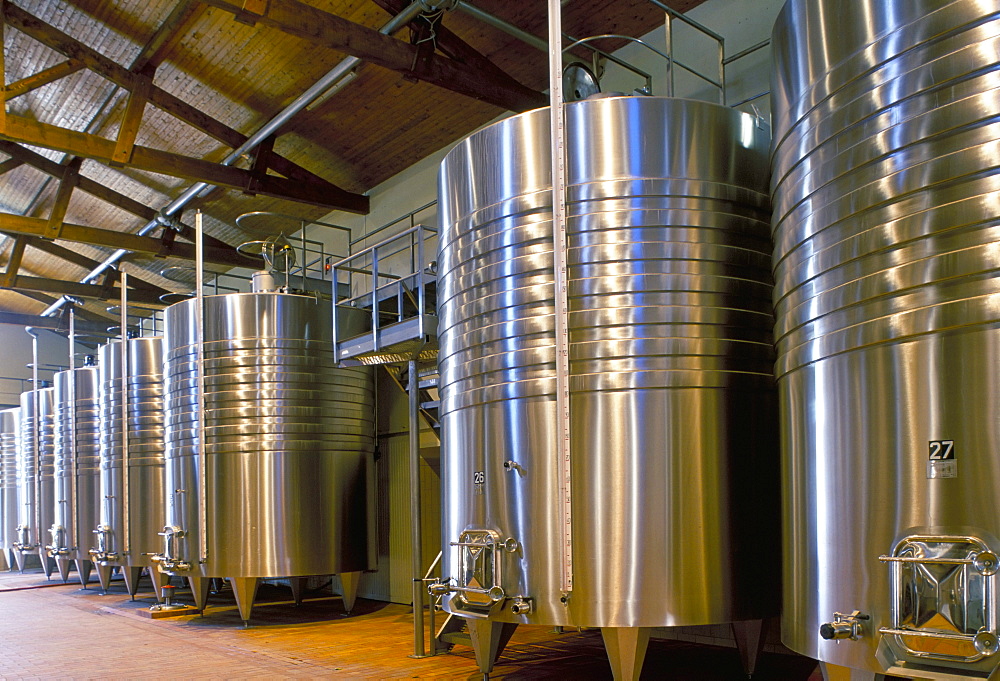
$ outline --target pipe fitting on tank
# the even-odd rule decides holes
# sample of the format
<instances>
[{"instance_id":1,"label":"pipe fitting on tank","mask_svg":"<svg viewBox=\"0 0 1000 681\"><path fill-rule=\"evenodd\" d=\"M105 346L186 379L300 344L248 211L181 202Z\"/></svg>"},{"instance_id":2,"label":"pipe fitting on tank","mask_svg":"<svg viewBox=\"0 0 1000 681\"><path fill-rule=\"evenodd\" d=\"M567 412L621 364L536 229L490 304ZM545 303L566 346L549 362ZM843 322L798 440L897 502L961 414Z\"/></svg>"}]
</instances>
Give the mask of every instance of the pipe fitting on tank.
<instances>
[{"instance_id":1,"label":"pipe fitting on tank","mask_svg":"<svg viewBox=\"0 0 1000 681\"><path fill-rule=\"evenodd\" d=\"M521 596L515 596L510 607L511 613L517 615L524 615L528 614L532 611L533 599L529 597Z\"/></svg>"},{"instance_id":2,"label":"pipe fitting on tank","mask_svg":"<svg viewBox=\"0 0 1000 681\"><path fill-rule=\"evenodd\" d=\"M13 542L11 546L17 551L24 553L32 552L38 549L38 544L32 544L30 540L30 527L20 523L16 528L16 532L19 537L18 541Z\"/></svg>"},{"instance_id":3,"label":"pipe fitting on tank","mask_svg":"<svg viewBox=\"0 0 1000 681\"><path fill-rule=\"evenodd\" d=\"M869 615L862 614L856 610L849 614L835 612L833 621L821 625L819 633L822 638L826 640L858 640L863 633L862 621L870 619Z\"/></svg>"},{"instance_id":4,"label":"pipe fitting on tank","mask_svg":"<svg viewBox=\"0 0 1000 681\"><path fill-rule=\"evenodd\" d=\"M68 555L71 550L63 546L64 542L62 541L65 530L62 526L53 524L48 531L52 540L52 544L44 547L47 553L52 557Z\"/></svg>"},{"instance_id":5,"label":"pipe fitting on tank","mask_svg":"<svg viewBox=\"0 0 1000 681\"><path fill-rule=\"evenodd\" d=\"M189 562L181 560L176 556L177 550L176 541L185 537L186 535L185 531L175 526L165 526L159 536L164 537L164 553L151 556L151 561L157 564L162 572L172 573L173 572L184 572L192 570L193 565Z\"/></svg>"},{"instance_id":6,"label":"pipe fitting on tank","mask_svg":"<svg viewBox=\"0 0 1000 681\"><path fill-rule=\"evenodd\" d=\"M119 562L120 558L119 554L109 550L110 544L109 539L113 529L107 525L101 525L92 532L96 535L97 547L89 550L89 554L94 562L104 566L110 563L115 563Z\"/></svg>"},{"instance_id":7,"label":"pipe fitting on tank","mask_svg":"<svg viewBox=\"0 0 1000 681\"><path fill-rule=\"evenodd\" d=\"M438 597L442 597L451 593L452 589L448 582L444 581L445 582L433 582L428 585L428 592L431 596Z\"/></svg>"},{"instance_id":8,"label":"pipe fitting on tank","mask_svg":"<svg viewBox=\"0 0 1000 681\"><path fill-rule=\"evenodd\" d=\"M519 474L523 475L525 471L523 467L517 462L513 460L508 460L503 463L503 467L506 471L511 472L516 472Z\"/></svg>"}]
</instances>

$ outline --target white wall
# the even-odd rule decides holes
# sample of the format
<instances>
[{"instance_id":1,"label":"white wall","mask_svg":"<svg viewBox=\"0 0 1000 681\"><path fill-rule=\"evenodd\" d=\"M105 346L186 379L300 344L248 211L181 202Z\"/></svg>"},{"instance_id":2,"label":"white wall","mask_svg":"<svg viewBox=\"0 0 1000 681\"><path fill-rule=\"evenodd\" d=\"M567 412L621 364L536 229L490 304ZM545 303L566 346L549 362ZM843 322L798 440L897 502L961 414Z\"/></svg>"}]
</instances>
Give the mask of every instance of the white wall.
<instances>
[{"instance_id":1,"label":"white wall","mask_svg":"<svg viewBox=\"0 0 1000 681\"><path fill-rule=\"evenodd\" d=\"M770 37L774 21L785 0L709 0L689 12L687 16L724 37L726 56L731 56ZM770 89L770 48L766 47L726 67L727 101L730 105ZM718 79L718 42L678 20L674 20L674 58L714 79ZM667 62L660 56L643 46L632 43L614 54L653 76L653 94L664 96L668 93L667 78ZM675 96L719 102L718 89L677 67L675 71ZM614 64L609 64L602 80L602 90L630 92L644 83L639 77ZM666 51L666 30L662 27L643 36L642 40L661 51ZM754 102L762 115L769 115L769 97ZM741 110L750 110L750 106L742 106Z\"/></svg>"},{"instance_id":2,"label":"white wall","mask_svg":"<svg viewBox=\"0 0 1000 681\"><path fill-rule=\"evenodd\" d=\"M0 408L18 406L19 395L22 391L30 389L31 385L28 381L32 375L31 369L26 366L32 362L32 338L25 332L24 327L0 323L0 393ZM66 338L42 329L39 333L39 366L54 365L61 367L68 367L68 342ZM53 370L41 370L39 374L41 380L51 380ZM77 364L82 364L82 358L78 353Z\"/></svg>"}]
</instances>

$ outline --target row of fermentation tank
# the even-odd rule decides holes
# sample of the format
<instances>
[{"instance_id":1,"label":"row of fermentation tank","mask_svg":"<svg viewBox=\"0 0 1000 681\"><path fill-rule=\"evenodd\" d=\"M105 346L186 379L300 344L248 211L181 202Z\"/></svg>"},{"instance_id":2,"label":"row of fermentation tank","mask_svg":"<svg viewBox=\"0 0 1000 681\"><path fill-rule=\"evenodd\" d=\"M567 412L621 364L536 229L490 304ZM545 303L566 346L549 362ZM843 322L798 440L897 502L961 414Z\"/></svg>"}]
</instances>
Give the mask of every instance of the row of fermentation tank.
<instances>
[{"instance_id":1,"label":"row of fermentation tank","mask_svg":"<svg viewBox=\"0 0 1000 681\"><path fill-rule=\"evenodd\" d=\"M206 298L202 344L196 342L196 299L174 304L165 313L165 335L109 342L98 349L96 363L55 373L52 386L23 392L20 407L0 412L0 544L20 567L37 554L48 576L56 566L66 582L72 561L84 586L94 565L105 590L117 567L132 595L145 568L158 595L171 574L188 578L199 608L204 607L210 578L229 578L247 620L259 579L341 574L349 608L358 583L352 576L372 566L370 494L374 393L370 369L335 369L332 358L330 306L314 297L259 292Z\"/></svg>"},{"instance_id":2,"label":"row of fermentation tank","mask_svg":"<svg viewBox=\"0 0 1000 681\"><path fill-rule=\"evenodd\" d=\"M442 468L443 575L430 589L451 615L466 619L484 673L519 623L601 627L617 677L636 677L652 627L754 621L782 613L782 640L796 652L864 672L938 678L993 678L999 665L1000 429L996 391L1000 361L1000 186L1000 14L995 3L972 0L788 0L773 31L773 128L760 117L706 102L652 97L597 97L567 105L566 316L560 318L554 272L549 111L541 109L502 120L471 135L445 156L440 175L437 280ZM370 568L373 389L371 369L334 366L328 305L309 297L270 292L206 297L200 344L193 300L167 308L164 339L129 340L124 371L118 342L101 349L98 365L60 374L54 387L26 393L20 408L1 415L4 544L100 565L145 566L191 578L230 577L241 602L250 600L258 578L359 572ZM564 322L567 335L569 438L562 449L556 330Z\"/></svg>"}]
</instances>

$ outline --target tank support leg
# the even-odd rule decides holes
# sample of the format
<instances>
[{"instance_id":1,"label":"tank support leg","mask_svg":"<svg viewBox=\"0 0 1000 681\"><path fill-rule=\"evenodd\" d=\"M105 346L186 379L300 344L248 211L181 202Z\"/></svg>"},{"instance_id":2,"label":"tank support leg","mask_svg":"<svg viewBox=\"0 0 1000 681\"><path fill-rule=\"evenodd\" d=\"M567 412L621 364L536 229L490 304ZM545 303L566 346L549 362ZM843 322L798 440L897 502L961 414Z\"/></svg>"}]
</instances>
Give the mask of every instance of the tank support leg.
<instances>
[{"instance_id":1,"label":"tank support leg","mask_svg":"<svg viewBox=\"0 0 1000 681\"><path fill-rule=\"evenodd\" d=\"M305 577L290 577L289 579L293 600L295 605L298 606L302 604L302 596L307 578Z\"/></svg>"},{"instance_id":2,"label":"tank support leg","mask_svg":"<svg viewBox=\"0 0 1000 681\"><path fill-rule=\"evenodd\" d=\"M169 584L170 580L170 575L159 571L156 567L149 567L148 569L157 601L161 603L164 602L164 597L162 587Z\"/></svg>"},{"instance_id":3,"label":"tank support leg","mask_svg":"<svg viewBox=\"0 0 1000 681\"><path fill-rule=\"evenodd\" d=\"M96 568L98 579L103 592L106 594L110 586L113 567L109 565L104 565L98 564Z\"/></svg>"},{"instance_id":4,"label":"tank support leg","mask_svg":"<svg viewBox=\"0 0 1000 681\"><path fill-rule=\"evenodd\" d=\"M187 577L190 586L196 607L203 615L207 602L209 587L209 578L201 577Z\"/></svg>"},{"instance_id":5,"label":"tank support leg","mask_svg":"<svg viewBox=\"0 0 1000 681\"><path fill-rule=\"evenodd\" d=\"M235 596L240 615L243 621L245 626L248 626L254 602L259 586L260 582L259 578L230 578L230 582Z\"/></svg>"},{"instance_id":6,"label":"tank support leg","mask_svg":"<svg viewBox=\"0 0 1000 681\"><path fill-rule=\"evenodd\" d=\"M869 671L856 669L829 664L825 662L819 662L820 667L824 681L885 681L887 675Z\"/></svg>"},{"instance_id":7,"label":"tank support leg","mask_svg":"<svg viewBox=\"0 0 1000 681\"><path fill-rule=\"evenodd\" d=\"M121 569L127 590L132 600L135 600L135 595L137 591L142 569L141 566L130 566L122 566Z\"/></svg>"},{"instance_id":8,"label":"tank support leg","mask_svg":"<svg viewBox=\"0 0 1000 681\"><path fill-rule=\"evenodd\" d=\"M15 561L19 572L23 573L25 561L25 557L23 552L19 550L15 550L14 553Z\"/></svg>"},{"instance_id":9,"label":"tank support leg","mask_svg":"<svg viewBox=\"0 0 1000 681\"><path fill-rule=\"evenodd\" d=\"M651 631L651 627L603 627L601 631L615 681L634 681L638 679L642 668Z\"/></svg>"},{"instance_id":10,"label":"tank support leg","mask_svg":"<svg viewBox=\"0 0 1000 681\"><path fill-rule=\"evenodd\" d=\"M495 622L487 619L468 618L467 622L472 644L479 669L484 675L488 675L501 655L506 645L514 633L518 625L514 623Z\"/></svg>"},{"instance_id":11,"label":"tank support leg","mask_svg":"<svg viewBox=\"0 0 1000 681\"><path fill-rule=\"evenodd\" d=\"M48 554L45 550L40 548L38 553L46 579L50 579L53 572L55 562Z\"/></svg>"},{"instance_id":12,"label":"tank support leg","mask_svg":"<svg viewBox=\"0 0 1000 681\"><path fill-rule=\"evenodd\" d=\"M9 553L7 549L2 549L0 552L0 570L7 570L11 569L11 565L9 557Z\"/></svg>"},{"instance_id":13,"label":"tank support leg","mask_svg":"<svg viewBox=\"0 0 1000 681\"><path fill-rule=\"evenodd\" d=\"M353 610L357 596L361 574L360 570L355 572L340 573L343 600L345 611L349 614Z\"/></svg>"},{"instance_id":14,"label":"tank support leg","mask_svg":"<svg viewBox=\"0 0 1000 681\"><path fill-rule=\"evenodd\" d=\"M85 559L76 559L75 563L78 574L78 578L82 587L86 589L88 584L93 566L92 561Z\"/></svg>"},{"instance_id":15,"label":"tank support leg","mask_svg":"<svg viewBox=\"0 0 1000 681\"><path fill-rule=\"evenodd\" d=\"M766 637L767 621L762 619L732 622L732 632L737 645L744 671L749 679L753 675Z\"/></svg>"},{"instance_id":16,"label":"tank support leg","mask_svg":"<svg viewBox=\"0 0 1000 681\"><path fill-rule=\"evenodd\" d=\"M58 573L61 579L64 584L68 583L69 579L70 563L70 559L60 558L55 561Z\"/></svg>"}]
</instances>

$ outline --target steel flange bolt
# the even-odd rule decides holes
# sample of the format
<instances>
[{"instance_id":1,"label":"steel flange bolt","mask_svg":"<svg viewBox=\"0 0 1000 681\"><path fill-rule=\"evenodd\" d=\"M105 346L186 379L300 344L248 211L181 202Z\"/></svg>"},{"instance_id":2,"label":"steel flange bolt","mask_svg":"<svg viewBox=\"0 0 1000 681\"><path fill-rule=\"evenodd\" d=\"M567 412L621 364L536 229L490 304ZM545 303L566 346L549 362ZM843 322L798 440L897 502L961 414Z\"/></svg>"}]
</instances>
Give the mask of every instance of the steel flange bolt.
<instances>
[{"instance_id":1,"label":"steel flange bolt","mask_svg":"<svg viewBox=\"0 0 1000 681\"><path fill-rule=\"evenodd\" d=\"M975 636L973 640L973 645L978 653L989 656L996 654L1000 649L1000 640L997 635L983 627Z\"/></svg>"},{"instance_id":2,"label":"steel flange bolt","mask_svg":"<svg viewBox=\"0 0 1000 681\"><path fill-rule=\"evenodd\" d=\"M990 576L997 573L1000 568L1000 558L995 554L989 551L983 551L976 555L973 561L973 565L980 574L984 576Z\"/></svg>"}]
</instances>

